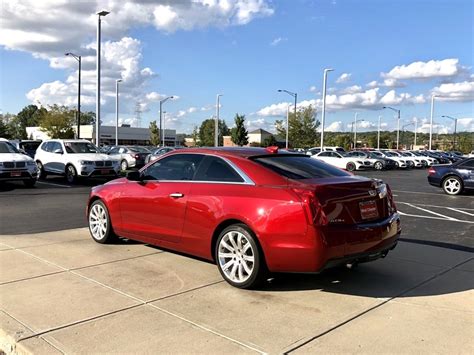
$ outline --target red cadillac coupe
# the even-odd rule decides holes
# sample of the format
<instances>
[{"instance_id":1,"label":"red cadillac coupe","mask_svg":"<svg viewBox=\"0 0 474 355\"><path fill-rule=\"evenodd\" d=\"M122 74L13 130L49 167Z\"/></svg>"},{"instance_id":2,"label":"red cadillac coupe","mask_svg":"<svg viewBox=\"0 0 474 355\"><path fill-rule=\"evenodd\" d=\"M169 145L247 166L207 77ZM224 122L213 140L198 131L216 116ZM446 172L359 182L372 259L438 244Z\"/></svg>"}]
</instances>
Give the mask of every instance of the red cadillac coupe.
<instances>
[{"instance_id":1,"label":"red cadillac coupe","mask_svg":"<svg viewBox=\"0 0 474 355\"><path fill-rule=\"evenodd\" d=\"M381 181L355 176L305 155L281 152L275 147L265 148L218 148L184 149L168 153L138 171L128 173L126 178L117 179L92 189L87 208L89 227L93 239L99 243L107 243L118 237L132 239L215 261L224 279L232 285L241 288L252 288L265 278L268 272L318 272L326 268L342 264L355 264L384 257L396 244L401 231L400 220L389 187Z\"/></svg>"}]
</instances>

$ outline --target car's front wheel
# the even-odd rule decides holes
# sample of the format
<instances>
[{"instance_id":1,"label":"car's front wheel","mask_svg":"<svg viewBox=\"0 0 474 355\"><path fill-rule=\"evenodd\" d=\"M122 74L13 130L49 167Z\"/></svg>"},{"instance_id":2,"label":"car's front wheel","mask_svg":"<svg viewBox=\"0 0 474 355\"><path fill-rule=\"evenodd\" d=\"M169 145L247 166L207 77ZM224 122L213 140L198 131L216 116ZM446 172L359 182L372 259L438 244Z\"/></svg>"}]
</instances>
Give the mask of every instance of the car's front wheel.
<instances>
[{"instance_id":1,"label":"car's front wheel","mask_svg":"<svg viewBox=\"0 0 474 355\"><path fill-rule=\"evenodd\" d=\"M47 175L41 162L39 161L37 161L36 164L39 171L39 179L46 179Z\"/></svg>"},{"instance_id":2,"label":"car's front wheel","mask_svg":"<svg viewBox=\"0 0 474 355\"><path fill-rule=\"evenodd\" d=\"M104 203L100 200L95 200L91 205L89 209L88 216L88 222L90 233L93 239L97 242L102 244L109 243L115 240L116 238L112 228L111 221L108 210Z\"/></svg>"},{"instance_id":3,"label":"car's front wheel","mask_svg":"<svg viewBox=\"0 0 474 355\"><path fill-rule=\"evenodd\" d=\"M353 162L349 162L348 164L347 162L346 169L348 171L354 171L356 170L356 166Z\"/></svg>"},{"instance_id":4,"label":"car's front wheel","mask_svg":"<svg viewBox=\"0 0 474 355\"><path fill-rule=\"evenodd\" d=\"M66 168L66 179L68 183L73 184L77 181L77 172L74 166L72 165L68 165Z\"/></svg>"},{"instance_id":5,"label":"car's front wheel","mask_svg":"<svg viewBox=\"0 0 474 355\"><path fill-rule=\"evenodd\" d=\"M382 170L383 168L383 164L381 162L377 161L378 162L375 162L374 166L375 170Z\"/></svg>"},{"instance_id":6,"label":"car's front wheel","mask_svg":"<svg viewBox=\"0 0 474 355\"><path fill-rule=\"evenodd\" d=\"M235 224L224 229L220 234L216 244L216 248L215 252L218 268L223 278L231 285L240 288L247 289L255 287L262 282L266 273L263 258L254 235L244 224Z\"/></svg>"},{"instance_id":7,"label":"car's front wheel","mask_svg":"<svg viewBox=\"0 0 474 355\"><path fill-rule=\"evenodd\" d=\"M121 164L120 167L121 165L121 170L124 171L126 171L128 168L128 164L126 160L122 160Z\"/></svg>"},{"instance_id":8,"label":"car's front wheel","mask_svg":"<svg viewBox=\"0 0 474 355\"><path fill-rule=\"evenodd\" d=\"M443 182L443 189L446 194L453 195L457 195L461 193L463 189L463 187L461 179L455 176L448 176Z\"/></svg>"}]
</instances>

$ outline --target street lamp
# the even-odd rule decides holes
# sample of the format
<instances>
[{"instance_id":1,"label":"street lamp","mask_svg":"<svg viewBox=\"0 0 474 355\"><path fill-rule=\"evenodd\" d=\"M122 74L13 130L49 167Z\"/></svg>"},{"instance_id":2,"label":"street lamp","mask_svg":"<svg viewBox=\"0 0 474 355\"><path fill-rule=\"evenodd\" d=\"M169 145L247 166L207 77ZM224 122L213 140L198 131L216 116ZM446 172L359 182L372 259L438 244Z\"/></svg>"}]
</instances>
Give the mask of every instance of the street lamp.
<instances>
[{"instance_id":1,"label":"street lamp","mask_svg":"<svg viewBox=\"0 0 474 355\"><path fill-rule=\"evenodd\" d=\"M279 89L278 92L284 92L288 94L294 98L294 114L296 120L297 106L297 93L291 92L287 90L281 89ZM286 149L288 149L288 139L289 121L289 113L287 109L287 124L286 131L287 129L286 142Z\"/></svg>"},{"instance_id":2,"label":"street lamp","mask_svg":"<svg viewBox=\"0 0 474 355\"><path fill-rule=\"evenodd\" d=\"M378 126L377 143L377 148L379 151L380 147L380 134L381 122L382 116L379 116L378 119Z\"/></svg>"},{"instance_id":3,"label":"street lamp","mask_svg":"<svg viewBox=\"0 0 474 355\"><path fill-rule=\"evenodd\" d=\"M429 150L433 149L432 148L432 132L433 124L434 106L434 98L439 96L437 95L432 95L431 98L431 110L430 123L429 140Z\"/></svg>"},{"instance_id":4,"label":"street lamp","mask_svg":"<svg viewBox=\"0 0 474 355\"><path fill-rule=\"evenodd\" d=\"M289 119L290 105L287 106L286 123L286 149L288 149L289 145Z\"/></svg>"},{"instance_id":5,"label":"street lamp","mask_svg":"<svg viewBox=\"0 0 474 355\"><path fill-rule=\"evenodd\" d=\"M102 11L97 13L98 17L97 30L97 42L96 63L97 61L96 68L96 143L98 147L100 143L100 73L101 67L100 69L101 57L101 18L111 13L107 11Z\"/></svg>"},{"instance_id":6,"label":"street lamp","mask_svg":"<svg viewBox=\"0 0 474 355\"><path fill-rule=\"evenodd\" d=\"M115 145L117 146L119 145L118 141L119 121L119 82L122 82L122 79L116 79L116 125L115 134L116 136L115 141Z\"/></svg>"},{"instance_id":7,"label":"street lamp","mask_svg":"<svg viewBox=\"0 0 474 355\"><path fill-rule=\"evenodd\" d=\"M77 108L77 137L79 140L80 136L80 117L81 113L80 109L81 103L80 105L81 89L81 56L70 52L65 53L66 56L71 56L78 61L78 87Z\"/></svg>"},{"instance_id":8,"label":"street lamp","mask_svg":"<svg viewBox=\"0 0 474 355\"><path fill-rule=\"evenodd\" d=\"M163 111L163 147L165 147L166 146L165 141L166 137L165 135L166 115L167 111Z\"/></svg>"},{"instance_id":9,"label":"street lamp","mask_svg":"<svg viewBox=\"0 0 474 355\"><path fill-rule=\"evenodd\" d=\"M218 139L218 135L219 131L218 126L219 122L220 106L220 97L224 95L222 94L217 94L216 97L216 114L215 123L214 142L214 146L217 147L218 147L219 144Z\"/></svg>"},{"instance_id":10,"label":"street lamp","mask_svg":"<svg viewBox=\"0 0 474 355\"><path fill-rule=\"evenodd\" d=\"M414 125L416 124L413 122L409 123L408 123L402 126L402 132L406 133L405 132L405 127L412 126L410 125ZM416 126L415 125L415 130L416 130ZM404 136L405 138L405 133Z\"/></svg>"},{"instance_id":11,"label":"street lamp","mask_svg":"<svg viewBox=\"0 0 474 355\"><path fill-rule=\"evenodd\" d=\"M358 113L355 113L354 122L352 122L351 132L352 130L354 133L354 138L353 149L356 149L357 141L356 139L357 135L357 122L361 122L366 120L362 119L359 120L357 119L358 115Z\"/></svg>"},{"instance_id":12,"label":"street lamp","mask_svg":"<svg viewBox=\"0 0 474 355\"><path fill-rule=\"evenodd\" d=\"M327 76L328 72L332 71L335 69L327 68L325 70L324 68L323 81L323 85L322 110L321 131L321 135L320 150L323 151L324 134L325 114L326 91L327 80Z\"/></svg>"},{"instance_id":13,"label":"street lamp","mask_svg":"<svg viewBox=\"0 0 474 355\"><path fill-rule=\"evenodd\" d=\"M441 116L444 118L448 118L454 121L455 123L454 129L453 146L454 151L456 148L456 142L457 126L457 120L459 119L446 115Z\"/></svg>"},{"instance_id":14,"label":"street lamp","mask_svg":"<svg viewBox=\"0 0 474 355\"><path fill-rule=\"evenodd\" d=\"M165 125L163 125L162 112L162 106L167 100L172 99L175 97L173 96L169 96L159 101L160 110L159 108L160 114L160 136L162 137L162 141L164 147L165 145L164 143L165 141L164 129L161 128Z\"/></svg>"},{"instance_id":15,"label":"street lamp","mask_svg":"<svg viewBox=\"0 0 474 355\"><path fill-rule=\"evenodd\" d=\"M384 106L383 109L389 109L394 111L397 112L397 135L396 148L398 151L399 147L399 140L400 122L400 110L398 109L393 108L388 106Z\"/></svg>"}]
</instances>

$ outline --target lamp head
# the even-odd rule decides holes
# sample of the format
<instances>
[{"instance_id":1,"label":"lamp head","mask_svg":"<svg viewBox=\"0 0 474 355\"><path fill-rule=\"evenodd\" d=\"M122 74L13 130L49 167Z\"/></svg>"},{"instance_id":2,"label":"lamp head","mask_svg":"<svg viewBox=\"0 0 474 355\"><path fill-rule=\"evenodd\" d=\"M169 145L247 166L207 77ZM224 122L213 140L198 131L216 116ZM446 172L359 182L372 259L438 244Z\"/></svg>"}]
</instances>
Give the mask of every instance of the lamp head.
<instances>
[{"instance_id":1,"label":"lamp head","mask_svg":"<svg viewBox=\"0 0 474 355\"><path fill-rule=\"evenodd\" d=\"M105 16L109 14L111 12L107 11L104 10L99 12L96 14L100 16Z\"/></svg>"}]
</instances>

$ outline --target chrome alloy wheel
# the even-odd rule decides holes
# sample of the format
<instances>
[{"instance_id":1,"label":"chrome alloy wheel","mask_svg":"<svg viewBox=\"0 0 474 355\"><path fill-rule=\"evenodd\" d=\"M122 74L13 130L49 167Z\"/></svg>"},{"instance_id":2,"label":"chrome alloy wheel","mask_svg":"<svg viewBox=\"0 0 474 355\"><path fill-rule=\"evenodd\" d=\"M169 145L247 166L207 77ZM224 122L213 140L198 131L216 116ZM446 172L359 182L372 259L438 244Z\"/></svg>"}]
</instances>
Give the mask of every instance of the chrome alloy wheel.
<instances>
[{"instance_id":1,"label":"chrome alloy wheel","mask_svg":"<svg viewBox=\"0 0 474 355\"><path fill-rule=\"evenodd\" d=\"M91 208L89 215L89 228L94 239L99 240L99 241L106 237L108 224L107 212L101 204L94 204Z\"/></svg>"},{"instance_id":2,"label":"chrome alloy wheel","mask_svg":"<svg viewBox=\"0 0 474 355\"><path fill-rule=\"evenodd\" d=\"M226 277L233 282L238 283L243 283L249 279L252 275L255 267L255 252L251 244L245 235L237 231L229 231L220 240L218 248L218 261L221 268Z\"/></svg>"},{"instance_id":3,"label":"chrome alloy wheel","mask_svg":"<svg viewBox=\"0 0 474 355\"><path fill-rule=\"evenodd\" d=\"M454 195L459 193L461 189L461 185L460 180L454 177L452 177L446 179L443 184L444 190L449 194Z\"/></svg>"}]
</instances>

